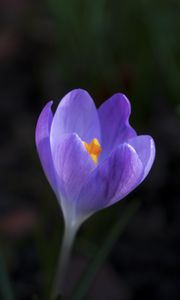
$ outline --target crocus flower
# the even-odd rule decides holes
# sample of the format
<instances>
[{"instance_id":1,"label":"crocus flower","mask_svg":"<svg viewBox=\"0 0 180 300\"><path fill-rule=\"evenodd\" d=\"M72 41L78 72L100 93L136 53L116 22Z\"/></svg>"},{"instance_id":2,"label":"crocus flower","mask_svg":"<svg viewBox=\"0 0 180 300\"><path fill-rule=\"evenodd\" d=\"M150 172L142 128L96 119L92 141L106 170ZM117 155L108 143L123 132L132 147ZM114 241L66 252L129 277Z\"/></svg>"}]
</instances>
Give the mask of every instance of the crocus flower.
<instances>
[{"instance_id":1,"label":"crocus flower","mask_svg":"<svg viewBox=\"0 0 180 300\"><path fill-rule=\"evenodd\" d=\"M145 178L148 174L152 166L155 155L155 146L152 137L145 135L137 135L136 131L129 125L129 118L131 110L130 103L125 95L118 93L114 95L104 103L97 110L90 95L85 90L77 89L68 93L60 102L54 115L51 109L52 101L47 104L42 111L37 122L36 133L36 144L43 169L49 182L57 197L63 212L65 222L77 227L88 217L95 212L111 205L122 199L138 186Z\"/></svg>"}]
</instances>

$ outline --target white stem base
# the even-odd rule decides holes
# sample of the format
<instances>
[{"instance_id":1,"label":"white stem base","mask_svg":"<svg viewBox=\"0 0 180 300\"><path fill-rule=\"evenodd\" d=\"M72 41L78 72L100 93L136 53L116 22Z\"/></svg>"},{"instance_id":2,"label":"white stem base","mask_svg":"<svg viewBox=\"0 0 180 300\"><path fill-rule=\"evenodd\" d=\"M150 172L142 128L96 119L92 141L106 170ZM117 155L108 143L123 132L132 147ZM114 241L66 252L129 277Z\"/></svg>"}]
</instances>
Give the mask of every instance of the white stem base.
<instances>
[{"instance_id":1,"label":"white stem base","mask_svg":"<svg viewBox=\"0 0 180 300\"><path fill-rule=\"evenodd\" d=\"M56 300L59 294L63 294L64 281L66 276L67 268L70 255L75 236L77 232L77 227L67 226L66 224L65 228L60 254L59 256L57 269L53 285L51 300Z\"/></svg>"}]
</instances>

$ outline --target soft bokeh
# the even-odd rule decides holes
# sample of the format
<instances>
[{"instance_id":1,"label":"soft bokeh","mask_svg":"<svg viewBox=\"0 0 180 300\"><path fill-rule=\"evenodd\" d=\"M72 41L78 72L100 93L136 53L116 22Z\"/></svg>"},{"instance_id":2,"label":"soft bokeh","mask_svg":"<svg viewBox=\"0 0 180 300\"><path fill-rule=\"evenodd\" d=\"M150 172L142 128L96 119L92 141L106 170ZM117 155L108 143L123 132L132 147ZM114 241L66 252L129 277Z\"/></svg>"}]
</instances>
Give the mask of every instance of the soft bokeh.
<instances>
[{"instance_id":1,"label":"soft bokeh","mask_svg":"<svg viewBox=\"0 0 180 300\"><path fill-rule=\"evenodd\" d=\"M59 248L63 227L62 217L59 207L42 171L37 155L34 142L34 134L37 117L47 101L53 99L57 105L59 99L71 89L80 87L89 91L98 106L115 92L122 92L131 100L132 106L131 124L136 128L139 134L147 133L154 137L157 149L157 157L153 168L149 176L143 184L124 201L130 202L137 198L141 203L140 208L131 220L112 250L108 258L95 279L86 299L129 300L143 299L174 300L180 298L180 201L179 197L180 171L180 17L180 2L176 0L150 1L139 0L115 1L99 0L93 1L67 0L1 0L0 5L0 127L1 132L0 163L1 167L0 182L0 254L11 280L16 300L30 300L35 294L44 300L49 290ZM96 214L83 225L75 244L67 287L72 286L83 269L101 246L108 232L118 215L120 216L123 202Z\"/></svg>"}]
</instances>

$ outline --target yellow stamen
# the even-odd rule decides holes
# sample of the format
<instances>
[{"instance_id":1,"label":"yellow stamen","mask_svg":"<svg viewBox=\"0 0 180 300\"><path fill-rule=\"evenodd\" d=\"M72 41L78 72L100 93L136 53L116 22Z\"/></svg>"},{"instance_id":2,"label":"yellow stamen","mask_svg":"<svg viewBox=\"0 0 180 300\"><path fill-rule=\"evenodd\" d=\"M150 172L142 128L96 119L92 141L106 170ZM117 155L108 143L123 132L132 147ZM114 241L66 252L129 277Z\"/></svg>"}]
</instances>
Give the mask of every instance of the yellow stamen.
<instances>
[{"instance_id":1,"label":"yellow stamen","mask_svg":"<svg viewBox=\"0 0 180 300\"><path fill-rule=\"evenodd\" d=\"M101 146L99 142L95 137L89 144L85 142L83 142L84 145L86 149L90 155L93 161L96 163L98 162L98 159L101 152L102 151Z\"/></svg>"}]
</instances>

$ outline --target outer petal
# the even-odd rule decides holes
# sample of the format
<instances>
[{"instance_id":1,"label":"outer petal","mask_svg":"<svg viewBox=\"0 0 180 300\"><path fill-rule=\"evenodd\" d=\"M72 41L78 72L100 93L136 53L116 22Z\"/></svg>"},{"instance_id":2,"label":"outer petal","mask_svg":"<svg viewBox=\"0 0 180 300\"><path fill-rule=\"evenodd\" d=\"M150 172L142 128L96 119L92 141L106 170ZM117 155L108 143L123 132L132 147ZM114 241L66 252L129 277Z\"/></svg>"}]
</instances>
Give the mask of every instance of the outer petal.
<instances>
[{"instance_id":1,"label":"outer petal","mask_svg":"<svg viewBox=\"0 0 180 300\"><path fill-rule=\"evenodd\" d=\"M84 90L80 89L76 89L68 93L61 101L57 109L53 119L51 130L51 136L50 138L52 150L57 147L64 134L73 133L73 132L78 134L80 138L84 141L89 142L94 138L100 139L100 128L98 116L96 108L94 103L92 99L88 93Z\"/></svg>"},{"instance_id":2,"label":"outer petal","mask_svg":"<svg viewBox=\"0 0 180 300\"><path fill-rule=\"evenodd\" d=\"M103 151L101 157L103 160L113 150L120 144L126 142L128 138L136 136L135 130L130 126L129 122L129 118L131 111L130 103L124 94L117 93L100 106L98 111L100 120L102 136L102 147Z\"/></svg>"},{"instance_id":3,"label":"outer petal","mask_svg":"<svg viewBox=\"0 0 180 300\"><path fill-rule=\"evenodd\" d=\"M142 179L141 181L145 180L144 179L148 174L151 168L155 158L155 145L154 141L151 136L145 135L140 135L142 136L138 136L129 140L128 143L134 148L142 162L144 170Z\"/></svg>"},{"instance_id":4,"label":"outer petal","mask_svg":"<svg viewBox=\"0 0 180 300\"><path fill-rule=\"evenodd\" d=\"M142 174L142 164L136 152L131 146L127 144L123 144L116 149L111 155L108 159L107 159L94 170L89 177L87 181L83 187L78 198L77 203L76 212L83 215L85 213L89 214L112 204L123 198L131 191L137 186L140 181Z\"/></svg>"},{"instance_id":5,"label":"outer petal","mask_svg":"<svg viewBox=\"0 0 180 300\"><path fill-rule=\"evenodd\" d=\"M67 216L68 212L72 219L72 212L75 207L75 202L83 184L91 172L96 166L84 146L81 140L75 133L66 135L59 145L57 147L54 153L53 157L55 169L61 185L59 194L61 195L61 202L63 211Z\"/></svg>"},{"instance_id":6,"label":"outer petal","mask_svg":"<svg viewBox=\"0 0 180 300\"><path fill-rule=\"evenodd\" d=\"M35 137L36 145L42 166L48 180L54 191L56 191L56 183L54 169L51 153L50 144L50 132L53 116L51 109L52 104L52 100L51 102L47 103L40 115L36 126Z\"/></svg>"}]
</instances>

